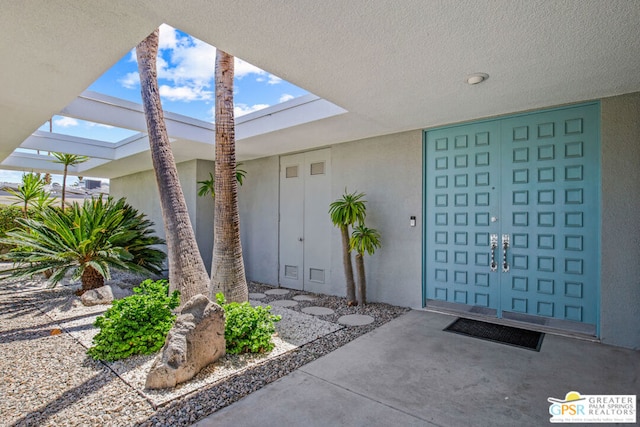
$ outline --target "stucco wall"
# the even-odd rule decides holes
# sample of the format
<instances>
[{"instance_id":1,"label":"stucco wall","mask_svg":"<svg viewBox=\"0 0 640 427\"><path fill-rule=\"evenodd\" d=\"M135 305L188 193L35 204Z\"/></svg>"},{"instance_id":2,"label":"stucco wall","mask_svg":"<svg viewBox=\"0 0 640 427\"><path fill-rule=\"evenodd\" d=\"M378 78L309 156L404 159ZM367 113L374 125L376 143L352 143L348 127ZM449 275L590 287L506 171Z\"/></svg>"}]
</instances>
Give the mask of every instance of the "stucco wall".
<instances>
[{"instance_id":1,"label":"stucco wall","mask_svg":"<svg viewBox=\"0 0 640 427\"><path fill-rule=\"evenodd\" d=\"M638 349L640 348L640 153L640 92L627 95L603 99L601 103L602 167L602 224L601 249L602 253L601 276L601 338L604 343Z\"/></svg>"},{"instance_id":2,"label":"stucco wall","mask_svg":"<svg viewBox=\"0 0 640 427\"><path fill-rule=\"evenodd\" d=\"M274 285L278 285L278 226L279 192L279 159L276 155L268 158L260 159L243 163L241 168L247 172L246 178L239 190L240 227L246 276L248 280Z\"/></svg>"},{"instance_id":3,"label":"stucco wall","mask_svg":"<svg viewBox=\"0 0 640 427\"><path fill-rule=\"evenodd\" d=\"M332 188L333 200L338 199L346 189L350 192L357 191L366 193L367 209L366 225L379 231L382 238L382 247L371 256L365 255L365 268L367 276L367 298L371 301L418 308L422 305L421 269L422 227L422 131L412 131L336 145L332 146ZM345 283L341 249L341 237L337 228L332 235L332 285L344 295ZM416 227L410 227L410 216L416 216Z\"/></svg>"},{"instance_id":4,"label":"stucco wall","mask_svg":"<svg viewBox=\"0 0 640 427\"><path fill-rule=\"evenodd\" d=\"M331 147L332 175L332 201L341 197L345 190L365 192L367 203L367 226L378 229L382 236L382 247L372 256L365 256L365 266L367 275L368 299L373 302L380 301L403 306L421 307L421 151L421 131L413 131L404 133L335 145ZM248 279L278 285L278 253L279 157L273 157L247 162L242 166L248 173L247 180L240 192L241 229ZM342 262L340 233L337 228L332 231L331 279L326 290L328 294L345 295L345 282ZM416 227L409 227L409 216L416 216Z\"/></svg>"},{"instance_id":5,"label":"stucco wall","mask_svg":"<svg viewBox=\"0 0 640 427\"><path fill-rule=\"evenodd\" d=\"M213 228L213 203L210 197L197 197L197 181L207 179L209 171L213 171L213 162L201 160L188 161L177 165L179 176L191 222L196 234L196 239L206 267L210 270L212 254ZM110 194L116 198L126 197L128 202L137 209L145 213L155 224L156 234L164 239L165 235L157 185L154 171L151 170L111 179L110 184Z\"/></svg>"},{"instance_id":6,"label":"stucco wall","mask_svg":"<svg viewBox=\"0 0 640 427\"><path fill-rule=\"evenodd\" d=\"M195 174L195 178L187 183L183 184L183 190L186 184L189 188L189 192L185 191L185 199L190 200L192 204L195 199L196 213L196 221L194 226L197 243L207 271L211 274L211 269L213 250L214 216L214 201L211 196L199 197L197 193L199 185L196 181L204 181L210 178L209 173L214 173L216 164L212 161L202 160L197 160ZM190 217L193 218L191 214L192 209L187 201L189 207ZM179 174L183 174L182 173L179 164ZM181 183L183 179L181 175Z\"/></svg>"}]
</instances>

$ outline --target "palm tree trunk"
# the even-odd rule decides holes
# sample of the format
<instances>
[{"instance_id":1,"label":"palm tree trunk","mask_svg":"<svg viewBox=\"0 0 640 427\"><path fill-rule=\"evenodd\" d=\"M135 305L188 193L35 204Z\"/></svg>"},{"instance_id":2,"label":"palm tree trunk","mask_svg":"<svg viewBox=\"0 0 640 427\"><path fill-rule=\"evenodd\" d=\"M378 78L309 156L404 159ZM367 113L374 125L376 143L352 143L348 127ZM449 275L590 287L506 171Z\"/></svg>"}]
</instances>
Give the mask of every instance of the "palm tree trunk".
<instances>
[{"instance_id":1,"label":"palm tree trunk","mask_svg":"<svg viewBox=\"0 0 640 427\"><path fill-rule=\"evenodd\" d=\"M61 201L61 207L64 211L65 204L66 188L66 182L68 170L68 165L66 164L64 165L63 178L62 188Z\"/></svg>"},{"instance_id":2,"label":"palm tree trunk","mask_svg":"<svg viewBox=\"0 0 640 427\"><path fill-rule=\"evenodd\" d=\"M238 193L238 183L236 177L234 108L233 97L234 57L218 49L216 54L215 77L216 90L215 113L215 127L216 131L215 150L215 176L214 241L211 282L213 295L221 291L229 302L243 302L248 300L248 291L242 254L239 224Z\"/></svg>"},{"instance_id":3,"label":"palm tree trunk","mask_svg":"<svg viewBox=\"0 0 640 427\"><path fill-rule=\"evenodd\" d=\"M181 305L197 294L208 295L209 276L200 255L181 186L179 180L177 169L166 129L157 81L156 61L158 48L159 29L157 29L136 47L136 51L140 76L141 91L148 131L152 159L159 191L168 253L170 292L177 289L181 294Z\"/></svg>"},{"instance_id":4,"label":"palm tree trunk","mask_svg":"<svg viewBox=\"0 0 640 427\"><path fill-rule=\"evenodd\" d=\"M90 266L87 266L81 275L82 291L85 291L98 288L104 286L104 278L97 270Z\"/></svg>"},{"instance_id":5,"label":"palm tree trunk","mask_svg":"<svg viewBox=\"0 0 640 427\"><path fill-rule=\"evenodd\" d=\"M346 286L347 302L348 306L357 305L356 296L354 277L350 248L349 250L349 237L348 226L344 225L340 227L342 239L343 255L343 264L345 272Z\"/></svg>"},{"instance_id":6,"label":"palm tree trunk","mask_svg":"<svg viewBox=\"0 0 640 427\"><path fill-rule=\"evenodd\" d=\"M359 304L366 305L366 281L364 265L364 258L362 254L358 253L355 256L355 261L358 278L358 286L359 300Z\"/></svg>"}]
</instances>

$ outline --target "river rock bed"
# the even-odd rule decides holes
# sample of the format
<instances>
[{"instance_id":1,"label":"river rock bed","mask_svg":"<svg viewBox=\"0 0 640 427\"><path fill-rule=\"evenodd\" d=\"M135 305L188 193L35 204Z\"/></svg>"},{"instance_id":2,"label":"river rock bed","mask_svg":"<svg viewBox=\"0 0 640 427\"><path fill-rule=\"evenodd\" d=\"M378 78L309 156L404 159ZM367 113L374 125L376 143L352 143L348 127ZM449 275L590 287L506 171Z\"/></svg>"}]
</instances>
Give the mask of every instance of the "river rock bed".
<instances>
[{"instance_id":1,"label":"river rock bed","mask_svg":"<svg viewBox=\"0 0 640 427\"><path fill-rule=\"evenodd\" d=\"M409 309L382 304L369 304L363 307L348 307L344 298L290 290L285 294L269 294L272 287L256 283L249 284L250 293L260 298L250 301L255 305L268 305L275 301L296 301L298 304L274 305L271 311L283 317L276 325L275 349L267 355L229 355L206 368L192 380L173 389L161 391L144 390L144 379L154 356L135 356L122 361L107 363L97 362L86 355L86 350L97 330L91 323L106 310L106 306L84 307L74 293L78 286L66 282L55 288L47 288L45 281L31 280L13 281L3 280L0 284L0 408L0 426L71 426L90 425L113 426L186 426L231 403L406 312ZM351 327L338 324L337 319L350 314L372 315L374 322L368 325ZM308 307L323 307L333 310L332 314L312 316L301 311ZM136 282L129 276L123 275L127 282Z\"/></svg>"}]
</instances>

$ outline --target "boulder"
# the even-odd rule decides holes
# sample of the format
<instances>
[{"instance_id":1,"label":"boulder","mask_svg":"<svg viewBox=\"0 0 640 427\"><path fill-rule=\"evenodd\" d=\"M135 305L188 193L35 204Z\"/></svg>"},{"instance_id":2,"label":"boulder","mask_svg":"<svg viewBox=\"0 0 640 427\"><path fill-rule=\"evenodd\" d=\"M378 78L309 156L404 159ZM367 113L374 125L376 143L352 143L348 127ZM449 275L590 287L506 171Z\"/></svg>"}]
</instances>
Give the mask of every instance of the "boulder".
<instances>
[{"instance_id":1,"label":"boulder","mask_svg":"<svg viewBox=\"0 0 640 427\"><path fill-rule=\"evenodd\" d=\"M132 290L121 288L115 285L107 285L84 292L81 296L82 303L86 306L92 306L102 304L111 304L114 300L123 298L133 294Z\"/></svg>"},{"instance_id":2,"label":"boulder","mask_svg":"<svg viewBox=\"0 0 640 427\"><path fill-rule=\"evenodd\" d=\"M145 387L149 389L171 388L194 377L204 367L224 356L226 349L224 333L225 327L225 318L223 308L210 300L201 293L192 297L183 307L167 337L164 346L154 361L146 380Z\"/></svg>"}]
</instances>

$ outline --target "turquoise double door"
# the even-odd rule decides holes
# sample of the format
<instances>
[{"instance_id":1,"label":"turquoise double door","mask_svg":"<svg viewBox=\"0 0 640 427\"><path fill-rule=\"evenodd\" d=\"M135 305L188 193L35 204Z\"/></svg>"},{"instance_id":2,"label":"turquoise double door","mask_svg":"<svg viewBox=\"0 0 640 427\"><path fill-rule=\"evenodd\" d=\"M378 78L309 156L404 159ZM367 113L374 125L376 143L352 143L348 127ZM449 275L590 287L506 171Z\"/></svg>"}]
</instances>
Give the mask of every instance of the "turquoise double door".
<instances>
[{"instance_id":1,"label":"turquoise double door","mask_svg":"<svg viewBox=\"0 0 640 427\"><path fill-rule=\"evenodd\" d=\"M548 324L547 319L558 320L560 325L580 325L584 331L596 334L598 319L599 284L600 163L599 126L599 105L595 103L424 131L424 200L425 216L424 239L424 306L457 304L484 314Z\"/></svg>"}]
</instances>

